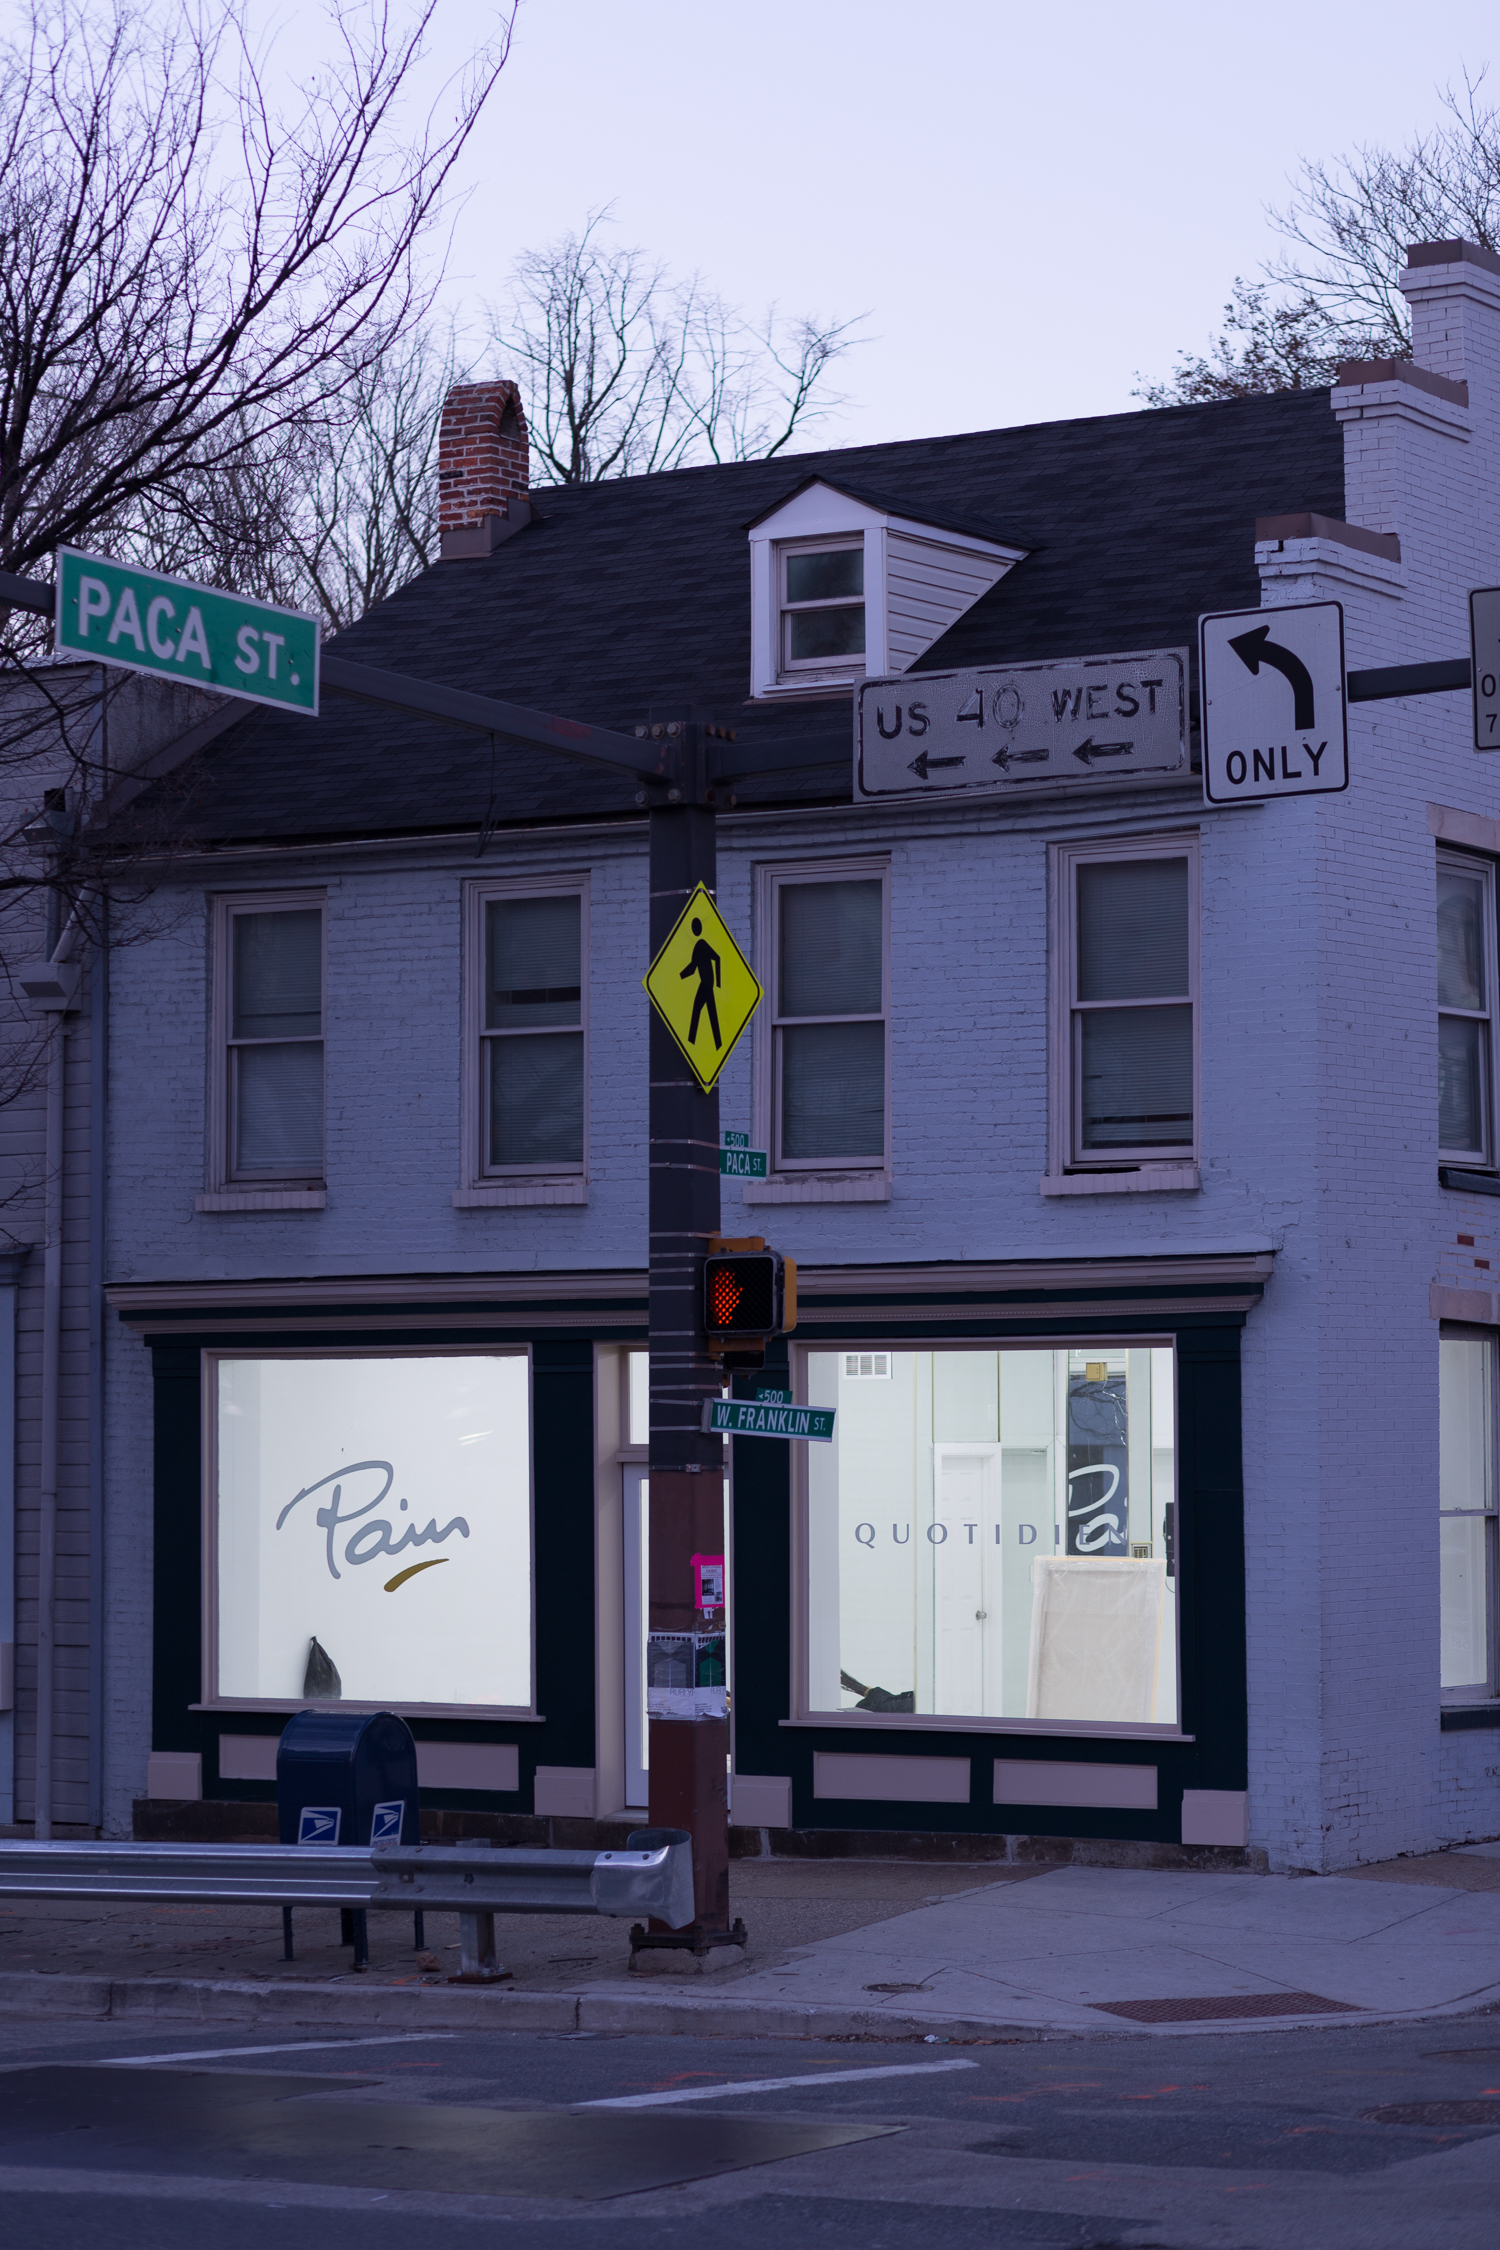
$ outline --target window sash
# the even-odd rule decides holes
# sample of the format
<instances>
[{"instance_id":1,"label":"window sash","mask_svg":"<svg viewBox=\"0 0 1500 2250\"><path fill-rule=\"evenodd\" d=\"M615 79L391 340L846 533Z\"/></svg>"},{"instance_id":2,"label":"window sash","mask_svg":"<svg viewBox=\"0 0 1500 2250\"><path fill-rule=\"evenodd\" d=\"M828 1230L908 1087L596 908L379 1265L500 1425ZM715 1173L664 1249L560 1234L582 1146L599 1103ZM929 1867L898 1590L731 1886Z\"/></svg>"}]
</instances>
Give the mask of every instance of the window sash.
<instances>
[{"instance_id":1,"label":"window sash","mask_svg":"<svg viewBox=\"0 0 1500 2250\"><path fill-rule=\"evenodd\" d=\"M326 1054L326 915L324 899L273 894L267 897L224 902L219 930L218 1036L218 1171L224 1184L251 1187L290 1182L322 1184L326 1169L326 1087L321 1066ZM319 953L318 1032L263 1035L236 1034L238 925L248 917L316 912L319 918ZM250 1058L274 1049L314 1051L319 1059L317 1101L316 1149L281 1161L249 1162L244 1145L243 1117Z\"/></svg>"},{"instance_id":2,"label":"window sash","mask_svg":"<svg viewBox=\"0 0 1500 2250\"><path fill-rule=\"evenodd\" d=\"M1445 1705L1492 1701L1500 1691L1500 1425L1497 1413L1497 1339L1494 1332L1442 1325L1439 1349L1445 1344L1477 1345L1484 1353L1478 1444L1472 1442L1473 1433L1455 1427L1440 1410L1440 1449L1445 1424L1459 1440L1468 1464L1481 1481L1482 1497L1478 1506L1441 1506L1438 1510L1440 1593L1440 1699ZM1447 1379L1440 1378L1440 1399L1446 1395L1457 1418L1462 1421L1469 1398L1448 1391ZM1456 1473L1445 1481L1440 1451L1439 1486L1448 1480L1453 1497L1462 1489L1462 1463L1449 1464ZM1481 1527L1466 1540L1454 1535L1465 1524ZM1453 1678L1454 1670L1469 1672L1467 1679Z\"/></svg>"},{"instance_id":3,"label":"window sash","mask_svg":"<svg viewBox=\"0 0 1500 2250\"><path fill-rule=\"evenodd\" d=\"M1197 1160L1201 1111L1199 1083L1200 1012L1199 1003L1199 861L1197 836L1179 835L1155 839L1107 841L1096 846L1056 847L1055 916L1057 970L1054 985L1052 1066L1053 1168L1062 1171L1085 1171ZM1079 871L1086 866L1159 859L1187 860L1187 988L1179 993L1091 1000L1080 999ZM1086 1098L1083 1061L1085 1020L1094 1014L1191 1010L1190 1115L1181 1132L1172 1138L1086 1141Z\"/></svg>"},{"instance_id":4,"label":"window sash","mask_svg":"<svg viewBox=\"0 0 1500 2250\"><path fill-rule=\"evenodd\" d=\"M782 674L865 670L866 650L814 657L795 657L791 652L792 636L791 621L794 617L826 611L857 609L867 618L868 591L856 597L848 594L810 599L792 599L787 590L787 564L792 557L820 553L864 552L863 537L801 543L783 547L778 551L776 577L778 617L777 628L778 667Z\"/></svg>"},{"instance_id":5,"label":"window sash","mask_svg":"<svg viewBox=\"0 0 1500 2250\"><path fill-rule=\"evenodd\" d=\"M470 885L467 923L465 1084L463 1117L464 1181L469 1188L532 1180L579 1180L587 1177L589 1152L590 1069L589 996L590 982L589 898L587 876L571 875L554 879L476 881ZM490 908L499 902L568 897L578 902L579 994L571 1021L490 1026L486 1023L490 970ZM493 1160L494 1125L492 1092L497 1042L568 1038L581 1044L582 1110L577 1159L550 1158L530 1163L501 1163Z\"/></svg>"},{"instance_id":6,"label":"window sash","mask_svg":"<svg viewBox=\"0 0 1500 2250\"><path fill-rule=\"evenodd\" d=\"M764 895L770 958L767 991L769 1003L768 1142L772 1172L794 1174L816 1171L878 1171L886 1165L890 1141L890 1029L889 869L883 864L837 862L788 871L772 870ZM878 1011L842 1013L794 1014L781 1011L782 972L782 891L795 885L874 880L881 884L881 1005ZM796 1156L786 1154L786 1075L785 1032L862 1024L880 1025L883 1031L883 1128L880 1147L861 1153Z\"/></svg>"},{"instance_id":7,"label":"window sash","mask_svg":"<svg viewBox=\"0 0 1500 2250\"><path fill-rule=\"evenodd\" d=\"M1486 1006L1468 1011L1439 1001L1437 1009L1439 1033L1438 1143L1440 1159L1489 1165L1494 1159L1494 1061L1492 1024L1496 963L1494 869L1486 862L1454 854L1438 854L1438 873L1448 872L1478 883L1481 891L1481 964ZM1445 1101L1443 1027L1447 1024L1474 1024L1474 1078L1468 1101L1478 1122L1466 1146L1445 1137L1444 1125L1457 1122L1457 1105Z\"/></svg>"}]
</instances>

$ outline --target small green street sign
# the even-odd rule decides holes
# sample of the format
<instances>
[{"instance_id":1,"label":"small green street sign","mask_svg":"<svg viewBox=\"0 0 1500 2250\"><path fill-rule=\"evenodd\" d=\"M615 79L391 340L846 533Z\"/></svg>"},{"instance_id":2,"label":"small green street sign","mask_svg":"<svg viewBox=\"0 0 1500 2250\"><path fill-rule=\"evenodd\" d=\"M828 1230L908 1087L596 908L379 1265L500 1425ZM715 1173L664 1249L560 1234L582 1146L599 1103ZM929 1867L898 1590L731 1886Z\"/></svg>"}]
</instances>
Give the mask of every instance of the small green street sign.
<instances>
[{"instance_id":1,"label":"small green street sign","mask_svg":"<svg viewBox=\"0 0 1500 2250\"><path fill-rule=\"evenodd\" d=\"M723 1147L736 1148L749 1148L749 1133L725 1129L720 1136Z\"/></svg>"},{"instance_id":2,"label":"small green street sign","mask_svg":"<svg viewBox=\"0 0 1500 2250\"><path fill-rule=\"evenodd\" d=\"M704 1432L832 1443L836 1410L761 1401L721 1400L708 1402L704 1408L702 1426Z\"/></svg>"},{"instance_id":3,"label":"small green street sign","mask_svg":"<svg viewBox=\"0 0 1500 2250\"><path fill-rule=\"evenodd\" d=\"M768 1178L768 1153L741 1145L724 1145L720 1151L720 1176L763 1180Z\"/></svg>"},{"instance_id":4,"label":"small green street sign","mask_svg":"<svg viewBox=\"0 0 1500 2250\"><path fill-rule=\"evenodd\" d=\"M62 547L56 554L55 652L111 664L277 707L318 715L319 628L312 616Z\"/></svg>"}]
</instances>

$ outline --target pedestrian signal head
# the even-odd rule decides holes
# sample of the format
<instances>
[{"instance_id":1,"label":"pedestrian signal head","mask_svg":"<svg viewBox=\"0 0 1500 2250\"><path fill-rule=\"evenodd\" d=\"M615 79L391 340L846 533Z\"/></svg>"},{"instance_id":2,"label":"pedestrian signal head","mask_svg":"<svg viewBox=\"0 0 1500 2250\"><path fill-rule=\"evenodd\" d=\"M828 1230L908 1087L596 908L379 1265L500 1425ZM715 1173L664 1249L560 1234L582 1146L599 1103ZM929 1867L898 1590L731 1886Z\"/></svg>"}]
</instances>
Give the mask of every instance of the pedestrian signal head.
<instances>
[{"instance_id":1,"label":"pedestrian signal head","mask_svg":"<svg viewBox=\"0 0 1500 2250\"><path fill-rule=\"evenodd\" d=\"M793 1323L788 1318L788 1262L772 1250L709 1255L704 1267L703 1322L711 1347L761 1341L783 1332Z\"/></svg>"}]
</instances>

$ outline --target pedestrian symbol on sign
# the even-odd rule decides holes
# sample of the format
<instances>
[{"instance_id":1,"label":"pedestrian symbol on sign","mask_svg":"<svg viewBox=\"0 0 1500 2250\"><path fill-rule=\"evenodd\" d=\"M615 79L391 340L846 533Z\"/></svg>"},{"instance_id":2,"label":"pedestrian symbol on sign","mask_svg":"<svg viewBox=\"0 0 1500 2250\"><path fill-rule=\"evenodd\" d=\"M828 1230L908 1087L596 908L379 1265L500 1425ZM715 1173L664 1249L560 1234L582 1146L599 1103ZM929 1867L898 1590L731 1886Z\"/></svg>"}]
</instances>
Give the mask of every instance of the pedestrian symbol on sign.
<instances>
[{"instance_id":1,"label":"pedestrian symbol on sign","mask_svg":"<svg viewBox=\"0 0 1500 2250\"><path fill-rule=\"evenodd\" d=\"M700 1015L706 1009L715 1049L722 1046L714 994L721 981L721 958L702 934L703 922L695 916L690 925L696 941L689 964L680 971L680 977L685 980L696 973L699 981L698 990L694 996L688 1040L690 1046L696 1041Z\"/></svg>"},{"instance_id":2,"label":"pedestrian symbol on sign","mask_svg":"<svg viewBox=\"0 0 1500 2250\"><path fill-rule=\"evenodd\" d=\"M762 997L762 988L705 886L697 885L642 981L650 998L704 1093L711 1090Z\"/></svg>"}]
</instances>

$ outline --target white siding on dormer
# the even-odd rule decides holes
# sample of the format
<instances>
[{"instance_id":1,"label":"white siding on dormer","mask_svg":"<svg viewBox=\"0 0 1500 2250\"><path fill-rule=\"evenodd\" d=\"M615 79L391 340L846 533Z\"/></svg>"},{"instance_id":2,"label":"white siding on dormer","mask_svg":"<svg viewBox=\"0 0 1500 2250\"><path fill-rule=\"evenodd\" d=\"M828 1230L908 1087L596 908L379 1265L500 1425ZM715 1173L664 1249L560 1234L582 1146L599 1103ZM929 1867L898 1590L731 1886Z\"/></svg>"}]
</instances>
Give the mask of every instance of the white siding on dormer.
<instances>
[{"instance_id":1,"label":"white siding on dormer","mask_svg":"<svg viewBox=\"0 0 1500 2250\"><path fill-rule=\"evenodd\" d=\"M892 529L886 539L886 669L892 674L903 672L1012 567L1010 560L915 538Z\"/></svg>"}]
</instances>

